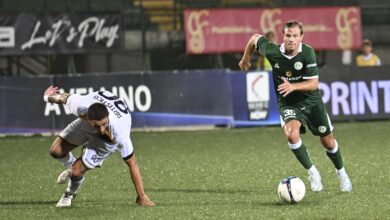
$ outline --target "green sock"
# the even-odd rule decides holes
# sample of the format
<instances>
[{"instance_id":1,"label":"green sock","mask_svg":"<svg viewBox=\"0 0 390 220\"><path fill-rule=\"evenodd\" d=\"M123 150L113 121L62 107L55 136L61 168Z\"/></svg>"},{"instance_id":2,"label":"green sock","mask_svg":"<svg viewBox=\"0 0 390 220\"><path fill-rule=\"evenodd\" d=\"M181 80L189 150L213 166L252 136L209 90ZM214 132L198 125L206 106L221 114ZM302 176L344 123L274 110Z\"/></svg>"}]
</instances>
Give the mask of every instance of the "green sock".
<instances>
[{"instance_id":1,"label":"green sock","mask_svg":"<svg viewBox=\"0 0 390 220\"><path fill-rule=\"evenodd\" d=\"M302 165L305 169L308 169L312 167L313 165L313 163L304 144L302 142L302 144L299 148L295 149L292 149L293 152L298 160Z\"/></svg>"},{"instance_id":2,"label":"green sock","mask_svg":"<svg viewBox=\"0 0 390 220\"><path fill-rule=\"evenodd\" d=\"M341 156L340 149L336 149L338 150L334 153L331 153L327 151L326 153L329 158L332 162L337 170L341 170L339 169L343 168L343 161Z\"/></svg>"}]
</instances>

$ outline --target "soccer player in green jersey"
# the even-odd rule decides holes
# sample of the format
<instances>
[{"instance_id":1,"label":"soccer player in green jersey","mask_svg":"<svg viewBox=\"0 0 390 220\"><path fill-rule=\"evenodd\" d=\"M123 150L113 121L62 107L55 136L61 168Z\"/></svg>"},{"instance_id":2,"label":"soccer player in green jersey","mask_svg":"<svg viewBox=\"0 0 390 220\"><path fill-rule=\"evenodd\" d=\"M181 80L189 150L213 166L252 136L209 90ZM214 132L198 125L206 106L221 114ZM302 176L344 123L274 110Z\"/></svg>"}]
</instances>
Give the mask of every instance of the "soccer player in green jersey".
<instances>
[{"instance_id":1,"label":"soccer player in green jersey","mask_svg":"<svg viewBox=\"0 0 390 220\"><path fill-rule=\"evenodd\" d=\"M298 160L309 173L312 191L317 192L322 191L323 187L320 174L314 165L303 142L300 137L300 133L304 132L305 128L302 124L306 124L313 134L320 137L321 144L325 147L327 155L335 166L337 175L340 181L340 189L343 193L352 191L352 184L346 172L341 155L339 146L332 133L333 128L330 121L324 104L318 89L319 76L314 49L307 45L302 43L303 35L302 23L292 20L283 25L283 43L279 45L270 42L263 36L255 34L250 38L247 44L242 58L239 64L241 70L246 71L251 67L250 58L254 51L256 50L266 57L272 65L272 71L275 88L277 95L279 109L283 130L292 151Z\"/></svg>"}]
</instances>

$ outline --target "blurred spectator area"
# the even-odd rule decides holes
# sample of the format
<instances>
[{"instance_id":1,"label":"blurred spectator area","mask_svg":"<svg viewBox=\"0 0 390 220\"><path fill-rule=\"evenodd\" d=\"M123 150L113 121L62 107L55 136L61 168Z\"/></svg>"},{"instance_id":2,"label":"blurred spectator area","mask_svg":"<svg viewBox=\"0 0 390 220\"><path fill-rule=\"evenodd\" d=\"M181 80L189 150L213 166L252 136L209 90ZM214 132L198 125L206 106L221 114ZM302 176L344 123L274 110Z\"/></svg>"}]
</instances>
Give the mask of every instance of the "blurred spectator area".
<instances>
[{"instance_id":1,"label":"blurred spectator area","mask_svg":"<svg viewBox=\"0 0 390 220\"><path fill-rule=\"evenodd\" d=\"M341 0L321 1L299 0L224 0L0 0L0 12L56 12L111 11L121 11L124 15L125 27L128 29L140 29L143 22L144 27L148 29L154 29L166 31L182 29L182 11L186 8L218 8L223 7L227 8L246 7L295 7L318 6L360 5L362 9L362 19L363 25L386 25L390 24L390 1L384 0Z\"/></svg>"},{"instance_id":2,"label":"blurred spectator area","mask_svg":"<svg viewBox=\"0 0 390 220\"><path fill-rule=\"evenodd\" d=\"M336 0L322 1L300 0L0 0L0 12L6 13L11 12L94 12L117 11L122 13L125 32L125 50L111 54L89 54L59 55L9 56L0 58L0 74L43 74L85 72L100 72L138 70L148 71L153 70L180 69L225 68L237 69L237 61L241 54L200 55L192 56L185 54L185 39L183 29L183 10L187 8L213 8L292 7L360 5L362 14L363 38L370 38L374 43L374 50L380 57L384 65L390 65L390 57L385 55L390 53L390 0ZM341 51L321 51L319 55L320 63L332 65L341 65Z\"/></svg>"}]
</instances>

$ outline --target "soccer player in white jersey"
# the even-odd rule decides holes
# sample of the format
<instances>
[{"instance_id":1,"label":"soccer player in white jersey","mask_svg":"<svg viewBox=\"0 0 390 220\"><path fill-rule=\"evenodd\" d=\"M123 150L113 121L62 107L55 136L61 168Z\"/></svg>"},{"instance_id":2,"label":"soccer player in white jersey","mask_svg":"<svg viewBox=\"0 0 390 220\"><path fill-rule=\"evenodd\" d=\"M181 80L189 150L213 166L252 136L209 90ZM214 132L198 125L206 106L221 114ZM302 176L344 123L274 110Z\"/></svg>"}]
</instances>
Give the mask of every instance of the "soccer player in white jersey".
<instances>
[{"instance_id":1,"label":"soccer player in white jersey","mask_svg":"<svg viewBox=\"0 0 390 220\"><path fill-rule=\"evenodd\" d=\"M72 202L84 180L84 176L85 172L96 167L100 167L105 159L118 149L124 161L128 165L133 183L137 194L136 203L142 206L156 206L145 193L139 169L133 151L133 146L130 139L131 121L131 116L127 106L121 99L107 91L101 91L83 95L60 93L58 87L49 86L44 93L44 100L50 103L65 104L72 114L79 117L68 125L59 135L54 141L50 149L50 154L64 165L67 169L58 176L57 181L59 184L68 182L67 189L57 204L56 207L67 207L71 206ZM73 155L71 151L80 145L84 145L82 154L77 160Z\"/></svg>"}]
</instances>

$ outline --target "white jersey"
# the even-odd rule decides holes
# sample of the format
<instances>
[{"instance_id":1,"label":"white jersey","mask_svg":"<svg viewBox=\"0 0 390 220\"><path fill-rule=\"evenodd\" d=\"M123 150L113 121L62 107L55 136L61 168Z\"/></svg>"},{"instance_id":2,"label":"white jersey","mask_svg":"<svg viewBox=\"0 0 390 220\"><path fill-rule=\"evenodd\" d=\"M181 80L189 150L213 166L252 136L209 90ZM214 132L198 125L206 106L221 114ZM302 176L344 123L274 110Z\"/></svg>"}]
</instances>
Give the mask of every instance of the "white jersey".
<instances>
[{"instance_id":1,"label":"white jersey","mask_svg":"<svg viewBox=\"0 0 390 220\"><path fill-rule=\"evenodd\" d=\"M109 114L109 126L108 124L109 130L105 139L95 133L91 137L92 126L90 130L85 132L88 133L88 145L98 152L102 154L101 156L107 156L116 150L120 151L122 158L125 158L129 156L133 153L133 146L130 139L131 121L131 116L127 106L122 99L119 98L110 92L106 91L99 91L84 95L73 94L68 97L65 106L69 109L71 113L79 117L86 116L89 106L95 103L102 103L107 107Z\"/></svg>"}]
</instances>

